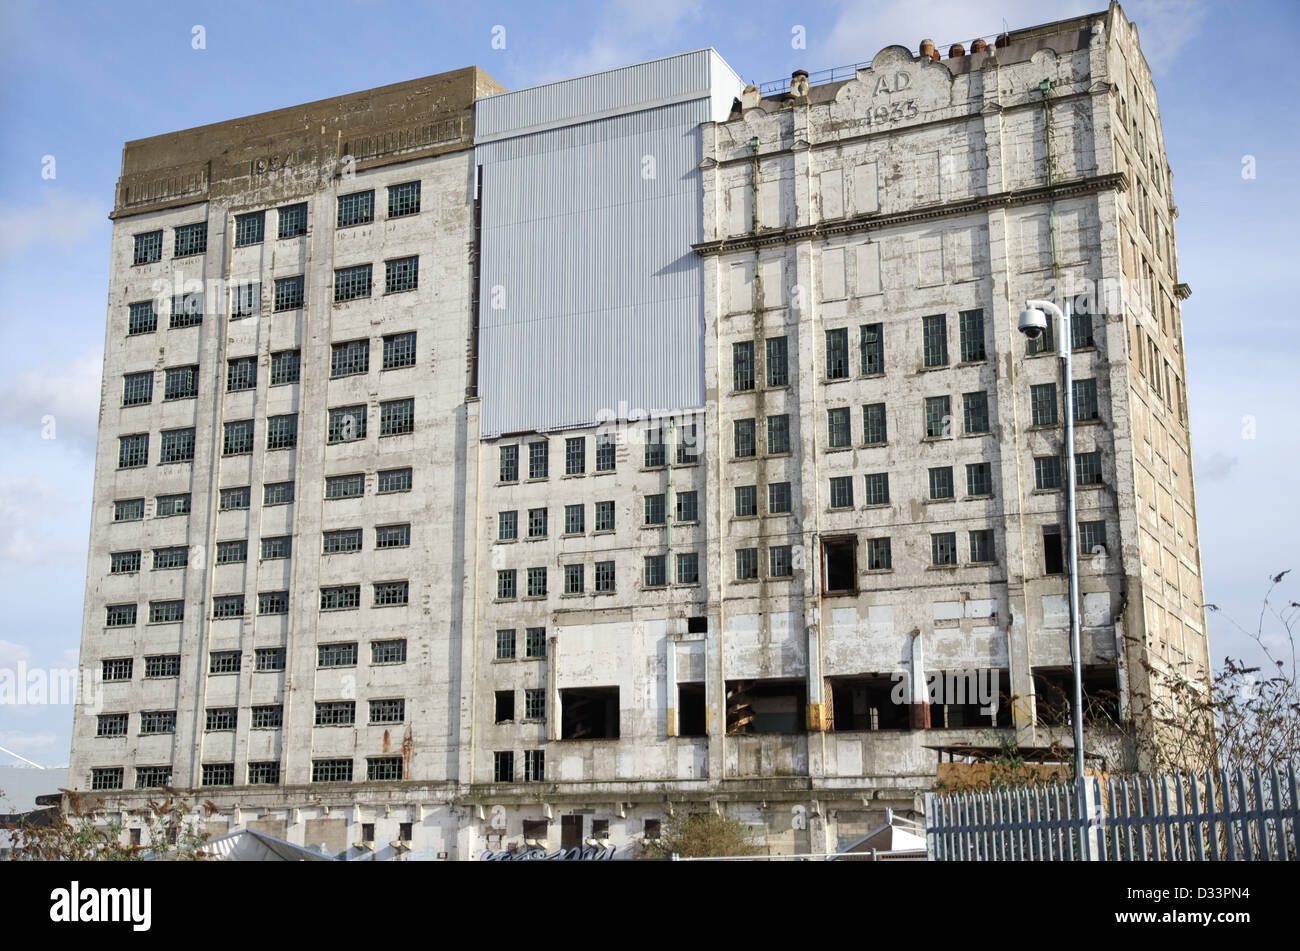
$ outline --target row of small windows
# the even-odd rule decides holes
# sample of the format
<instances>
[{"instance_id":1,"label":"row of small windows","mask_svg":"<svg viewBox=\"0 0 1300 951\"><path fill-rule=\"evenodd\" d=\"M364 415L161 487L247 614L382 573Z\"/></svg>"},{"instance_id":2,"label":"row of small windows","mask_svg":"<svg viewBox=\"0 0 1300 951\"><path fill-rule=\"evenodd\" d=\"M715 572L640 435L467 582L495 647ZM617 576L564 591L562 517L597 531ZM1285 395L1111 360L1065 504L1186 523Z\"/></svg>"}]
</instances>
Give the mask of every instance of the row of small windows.
<instances>
[{"instance_id":1,"label":"row of small windows","mask_svg":"<svg viewBox=\"0 0 1300 951\"><path fill-rule=\"evenodd\" d=\"M314 726L350 726L356 723L355 700L317 701L315 707ZM399 724L405 721L405 700L400 697L368 700L369 724ZM176 726L176 710L161 711L141 711L138 716L140 735L174 733ZM249 712L249 729L281 729L283 725L283 706L279 704L252 706ZM206 708L204 724L204 732L228 732L237 730L238 707ZM98 714L96 737L107 738L127 736L129 731L129 713L124 713Z\"/></svg>"},{"instance_id":2,"label":"row of small windows","mask_svg":"<svg viewBox=\"0 0 1300 951\"><path fill-rule=\"evenodd\" d=\"M524 568L525 592L523 597L534 598L546 597L549 592L548 569L543 566ZM598 593L612 593L616 591L616 566L613 560L595 562L592 575L594 591ZM518 582L518 569L502 569L497 571L497 600L514 600L520 597ZM564 569L565 594L586 593L586 565L566 565Z\"/></svg>"},{"instance_id":3,"label":"row of small windows","mask_svg":"<svg viewBox=\"0 0 1300 951\"><path fill-rule=\"evenodd\" d=\"M323 644L317 646L317 667L324 668L356 666L358 661L358 644L354 642ZM370 642L372 666L401 664L407 661L407 641L403 639L383 639ZM173 678L181 676L181 655L177 654L145 655L143 671L145 679ZM124 682L132 680L135 667L134 657L119 657L101 660L101 673L103 682ZM286 666L286 652L284 646L254 649L254 672L283 672ZM242 670L243 654L239 651L214 651L209 654L208 674L238 673Z\"/></svg>"},{"instance_id":4,"label":"row of small windows","mask_svg":"<svg viewBox=\"0 0 1300 951\"><path fill-rule=\"evenodd\" d=\"M353 761L349 759L313 759L311 782L351 782L353 778ZM366 781L396 781L405 778L402 756L383 755L366 758ZM172 785L172 766L135 766L135 789L145 789ZM248 763L247 781L248 785L278 785L282 775L279 761L257 761ZM201 786L233 786L235 782L235 765L231 763L201 764ZM91 772L91 790L112 790L124 788L125 768L119 766L113 767L93 768Z\"/></svg>"},{"instance_id":5,"label":"row of small windows","mask_svg":"<svg viewBox=\"0 0 1300 951\"><path fill-rule=\"evenodd\" d=\"M676 445L676 465L693 465L698 461L699 447L698 425L684 424L675 428L671 436L661 427L647 432L644 437L644 468L666 467L670 442ZM587 436L565 438L564 459L566 476L581 475L587 473ZM544 439L527 442L528 480L549 479L549 441ZM508 444L499 447L499 483L514 483L520 480L520 444ZM602 434L595 438L594 472L615 472L617 439L614 435Z\"/></svg>"},{"instance_id":6,"label":"row of small windows","mask_svg":"<svg viewBox=\"0 0 1300 951\"><path fill-rule=\"evenodd\" d=\"M320 610L327 611L359 609L361 602L361 588L360 584L328 586L320 588ZM379 607L409 604L409 581L402 580L372 583L372 606ZM214 619L241 618L247 614L246 596L242 594L213 596L212 615ZM184 621L184 600L179 600L149 601L149 623L156 624ZM257 615L263 616L288 614L289 609L289 591L272 591L257 593ZM134 626L138 620L138 605L133 603L106 605L106 626L111 628ZM161 567L183 567L186 549L155 549L155 568L160 553L179 552L180 564L166 564ZM127 553L139 558L139 552Z\"/></svg>"}]
</instances>

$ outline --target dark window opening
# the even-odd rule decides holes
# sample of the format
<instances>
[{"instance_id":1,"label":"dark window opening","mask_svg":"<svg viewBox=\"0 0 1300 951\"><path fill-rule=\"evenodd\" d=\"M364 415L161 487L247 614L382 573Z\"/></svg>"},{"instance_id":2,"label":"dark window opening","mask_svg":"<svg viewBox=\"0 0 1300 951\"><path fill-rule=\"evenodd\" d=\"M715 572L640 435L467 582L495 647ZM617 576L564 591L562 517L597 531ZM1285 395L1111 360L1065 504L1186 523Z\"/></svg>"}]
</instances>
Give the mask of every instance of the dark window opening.
<instances>
[{"instance_id":1,"label":"dark window opening","mask_svg":"<svg viewBox=\"0 0 1300 951\"><path fill-rule=\"evenodd\" d=\"M563 815L561 819L561 849L567 850L582 847L582 838L584 815Z\"/></svg>"},{"instance_id":2,"label":"dark window opening","mask_svg":"<svg viewBox=\"0 0 1300 951\"><path fill-rule=\"evenodd\" d=\"M822 539L823 561L823 589L825 593L857 593L856 540L852 538L845 539Z\"/></svg>"},{"instance_id":3,"label":"dark window opening","mask_svg":"<svg viewBox=\"0 0 1300 951\"><path fill-rule=\"evenodd\" d=\"M644 825L644 838L653 840L659 839L661 834L661 820L657 819L646 819Z\"/></svg>"},{"instance_id":4,"label":"dark window opening","mask_svg":"<svg viewBox=\"0 0 1300 951\"><path fill-rule=\"evenodd\" d=\"M495 722L499 723L513 721L514 717L514 690L495 691Z\"/></svg>"},{"instance_id":5,"label":"dark window opening","mask_svg":"<svg viewBox=\"0 0 1300 951\"><path fill-rule=\"evenodd\" d=\"M686 683L678 685L678 736L702 737L707 735L706 720L705 687L704 683Z\"/></svg>"},{"instance_id":6,"label":"dark window opening","mask_svg":"<svg viewBox=\"0 0 1300 951\"><path fill-rule=\"evenodd\" d=\"M363 823L362 826L361 838L363 842L369 842L373 843L375 836L375 825L372 823Z\"/></svg>"},{"instance_id":7,"label":"dark window opening","mask_svg":"<svg viewBox=\"0 0 1300 951\"><path fill-rule=\"evenodd\" d=\"M523 820L523 835L526 845L540 845L546 842L548 833L548 821L544 820Z\"/></svg>"},{"instance_id":8,"label":"dark window opening","mask_svg":"<svg viewBox=\"0 0 1300 951\"><path fill-rule=\"evenodd\" d=\"M606 739L619 737L619 687L592 687L560 690L561 715L561 739Z\"/></svg>"},{"instance_id":9,"label":"dark window opening","mask_svg":"<svg viewBox=\"0 0 1300 951\"><path fill-rule=\"evenodd\" d=\"M784 734L805 732L806 684L801 680L772 680L726 681L727 734Z\"/></svg>"},{"instance_id":10,"label":"dark window opening","mask_svg":"<svg viewBox=\"0 0 1300 951\"><path fill-rule=\"evenodd\" d=\"M1044 572L1049 575L1064 573L1064 550L1062 536L1059 526L1045 526L1043 530L1044 548Z\"/></svg>"},{"instance_id":11,"label":"dark window opening","mask_svg":"<svg viewBox=\"0 0 1300 951\"><path fill-rule=\"evenodd\" d=\"M831 728L836 731L908 730L908 698L904 690L899 690L894 678L889 676L861 676L855 677L829 678L832 707Z\"/></svg>"},{"instance_id":12,"label":"dark window opening","mask_svg":"<svg viewBox=\"0 0 1300 951\"><path fill-rule=\"evenodd\" d=\"M1073 677L1071 668L1036 668L1033 673L1035 694L1035 716L1038 724L1053 727L1072 727ZM1101 725L1118 723L1119 707L1116 667L1095 667L1082 670L1082 693L1083 717L1085 725L1096 724Z\"/></svg>"},{"instance_id":13,"label":"dark window opening","mask_svg":"<svg viewBox=\"0 0 1300 951\"><path fill-rule=\"evenodd\" d=\"M688 618L687 629L687 633L707 633L707 616L693 616Z\"/></svg>"}]
</instances>

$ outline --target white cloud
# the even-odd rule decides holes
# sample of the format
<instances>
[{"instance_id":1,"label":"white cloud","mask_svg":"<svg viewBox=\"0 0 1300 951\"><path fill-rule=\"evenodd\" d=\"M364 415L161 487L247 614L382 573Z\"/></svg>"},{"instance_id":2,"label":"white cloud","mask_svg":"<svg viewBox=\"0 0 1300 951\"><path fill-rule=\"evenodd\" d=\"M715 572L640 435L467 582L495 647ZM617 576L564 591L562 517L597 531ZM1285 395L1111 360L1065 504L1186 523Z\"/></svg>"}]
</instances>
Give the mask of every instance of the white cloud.
<instances>
[{"instance_id":1,"label":"white cloud","mask_svg":"<svg viewBox=\"0 0 1300 951\"><path fill-rule=\"evenodd\" d=\"M636 63L656 54L647 52L647 43L657 40L662 43L675 29L700 19L703 6L698 0L664 0L658 3L645 3L640 0L618 0L604 7L601 16L592 29L586 47L547 58L548 68L534 81L538 84ZM694 49L707 44L695 43L684 48Z\"/></svg>"},{"instance_id":2,"label":"white cloud","mask_svg":"<svg viewBox=\"0 0 1300 951\"><path fill-rule=\"evenodd\" d=\"M110 226L107 217L108 209L101 201L76 198L50 185L39 204L26 206L0 205L0 259L13 257L32 249L47 246L59 249L61 253L66 253L67 249L84 241L101 228L107 232Z\"/></svg>"},{"instance_id":3,"label":"white cloud","mask_svg":"<svg viewBox=\"0 0 1300 951\"><path fill-rule=\"evenodd\" d=\"M58 553L51 547L46 526L41 523L39 514L59 499L58 493L46 483L27 476L0 480L0 564L7 562L29 564ZM5 664L5 649L18 646L0 641L0 667Z\"/></svg>"},{"instance_id":4,"label":"white cloud","mask_svg":"<svg viewBox=\"0 0 1300 951\"><path fill-rule=\"evenodd\" d=\"M54 438L58 440L69 439L78 448L93 454L96 446L103 356L102 349L97 348L83 354L61 367L42 366L19 374L0 390L0 423L8 423L28 429L32 435L41 435L48 422L47 417L52 417Z\"/></svg>"}]
</instances>

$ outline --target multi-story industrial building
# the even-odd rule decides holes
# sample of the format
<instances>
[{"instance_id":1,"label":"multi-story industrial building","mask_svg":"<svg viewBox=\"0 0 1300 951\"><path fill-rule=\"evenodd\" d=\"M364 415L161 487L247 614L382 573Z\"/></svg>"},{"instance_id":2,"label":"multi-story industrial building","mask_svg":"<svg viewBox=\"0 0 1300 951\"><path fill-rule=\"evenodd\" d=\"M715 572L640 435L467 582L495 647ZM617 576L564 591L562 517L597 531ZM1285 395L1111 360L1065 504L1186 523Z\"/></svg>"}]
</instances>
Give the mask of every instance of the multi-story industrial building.
<instances>
[{"instance_id":1,"label":"multi-story industrial building","mask_svg":"<svg viewBox=\"0 0 1300 951\"><path fill-rule=\"evenodd\" d=\"M679 813L715 808L752 824L770 851L831 852L878 826L885 807L914 810L944 751L1068 740L1053 700L1069 669L1062 467L1078 474L1085 684L1120 723L1141 723L1151 667L1204 675L1207 659L1182 353L1172 191L1152 82L1133 28L1116 4L1107 11L937 53L888 46L867 63L770 91L745 86L711 49L509 93L476 68L127 144L118 192L82 663L103 682L77 715L71 776L126 818L159 783L197 789L222 810L210 831L246 825L339 855L467 858L512 846L634 845ZM1015 327L1026 298L1073 299L1076 446L1063 448L1059 365L1051 338L1027 343ZM1131 762L1133 744L1091 723L1089 754Z\"/></svg>"}]
</instances>

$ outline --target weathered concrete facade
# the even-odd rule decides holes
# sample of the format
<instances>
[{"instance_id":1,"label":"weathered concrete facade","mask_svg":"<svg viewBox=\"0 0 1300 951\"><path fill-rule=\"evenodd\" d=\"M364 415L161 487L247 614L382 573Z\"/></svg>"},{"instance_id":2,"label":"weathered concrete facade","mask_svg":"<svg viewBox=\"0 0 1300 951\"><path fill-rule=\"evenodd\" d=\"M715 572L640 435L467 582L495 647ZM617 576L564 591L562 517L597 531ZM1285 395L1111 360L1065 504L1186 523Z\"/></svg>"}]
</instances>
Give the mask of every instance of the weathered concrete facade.
<instances>
[{"instance_id":1,"label":"weathered concrete facade","mask_svg":"<svg viewBox=\"0 0 1300 951\"><path fill-rule=\"evenodd\" d=\"M1117 698L1121 718L1140 718L1146 663L1197 672L1208 666L1184 382L1171 181L1150 77L1132 26L1116 4L1104 13L1011 33L987 50L934 60L891 45L850 80L811 85L800 75L777 97L746 88L726 115L734 78L711 50L500 98L489 130L475 137L472 101L500 89L476 69L128 145L117 211L83 666L131 656L137 668L78 714L72 771L80 789L97 769L122 767L122 809L138 803L133 770L158 764L223 808L221 827L244 823L333 853L461 857L527 843L634 845L671 814L716 807L757 826L771 851L829 852L878 827L885 806L910 811L935 778L935 747L990 746L1006 734L1034 747L1069 738L1046 708L1069 666L1066 576L1060 571L1061 465L1078 465L1085 665L1090 692ZM527 244L569 243L583 228L525 210L587 143L609 190L584 182L582 213L606 229L628 199L665 210L652 230L630 220L627 247L654 247L606 286L565 310L563 253L530 279L510 223L527 224ZM571 366L551 378L528 365L528 396L512 393L508 375L528 358L532 314L563 322L575 340L598 309L657 314L686 333L660 352L664 322L626 328L614 342L651 366L698 338L703 404L685 367L656 407L647 376L591 366L607 405L593 418ZM1077 460L1062 459L1059 360L1024 343L1015 321L1027 297L1076 300ZM197 325L128 335L129 307L189 273L226 282ZM125 374L197 365L197 396L121 406ZM350 267L419 257L418 288L346 299ZM307 235L266 239L235 247L236 216L308 202ZM977 671L1002 703L925 696L925 675ZM161 431L195 427L193 463L158 465ZM207 252L173 261L174 228L207 220ZM374 222L338 227L341 197L374 190ZM383 215L386 188L421 181L419 214ZM150 432L148 467L118 468L119 436ZM296 448L268 451L264 418L298 416ZM416 332L415 364L382 369L387 336ZM276 311L276 278L304 275L305 307ZM260 312L231 320L229 289L260 283ZM251 452L227 455L226 422L257 419ZM148 570L149 549L190 546L185 570ZM300 382L270 385L277 353L301 350ZM380 436L391 405L414 399L413 431ZM229 361L257 356L257 387L228 389ZM136 235L163 230L161 261L133 265ZM189 517L158 518L154 496L190 492ZM148 656L179 654L179 676L142 678ZM174 732L139 734L141 713L175 710ZM183 621L148 623L151 601L183 600ZM238 675L208 673L211 652L243 652ZM1088 752L1131 758L1117 737L1092 731ZM256 671L258 648L287 647L284 671ZM291 557L255 558L260 538L292 538ZM377 547L378 531L409 524L409 547ZM114 520L114 501L146 499L143 520ZM261 593L288 591L287 614L259 614ZM659 73L677 60L709 70L679 84ZM124 736L99 736L100 714L128 714ZM135 602L138 623L105 626L110 607ZM293 482L293 504L264 504L263 488ZM223 488L253 487L246 509L223 507ZM244 592L242 617L221 617L215 599ZM638 176L659 141L663 183ZM279 705L281 728L255 728L257 709ZM278 783L252 783L251 766L275 762ZM355 722L323 726L332 717L336 702L353 702ZM221 542L248 539L247 560L227 561ZM135 571L108 572L114 553L142 556ZM335 345L369 339L369 368L357 372L355 349ZM407 582L407 603L378 607L395 581ZM356 643L359 655L341 667L325 647ZM678 132L687 105L716 120ZM479 361L478 341L490 323L494 360ZM321 769L322 761L350 762L351 782ZM664 286L682 297L682 315L662 308ZM389 492L392 472L410 468L410 488ZM527 182L498 203L484 189ZM363 438L345 412L368 407ZM356 609L336 589L360 586ZM363 476L359 497L339 477ZM698 197L677 195L683 174Z\"/></svg>"}]
</instances>

